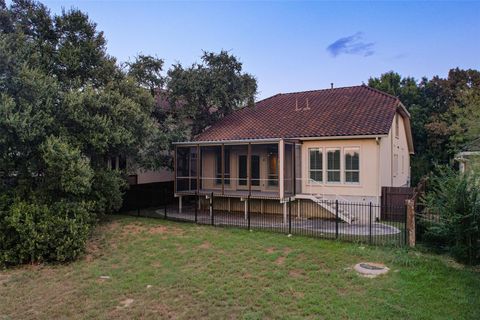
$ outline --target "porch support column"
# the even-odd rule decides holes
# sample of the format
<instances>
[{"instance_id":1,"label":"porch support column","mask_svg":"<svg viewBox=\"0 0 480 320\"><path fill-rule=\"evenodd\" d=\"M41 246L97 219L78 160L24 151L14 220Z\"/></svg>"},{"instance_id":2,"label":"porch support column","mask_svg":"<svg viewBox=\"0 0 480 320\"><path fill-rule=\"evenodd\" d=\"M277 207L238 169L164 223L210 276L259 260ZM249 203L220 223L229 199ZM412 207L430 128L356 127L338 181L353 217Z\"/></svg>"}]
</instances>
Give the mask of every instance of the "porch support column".
<instances>
[{"instance_id":1,"label":"porch support column","mask_svg":"<svg viewBox=\"0 0 480 320\"><path fill-rule=\"evenodd\" d=\"M247 152L247 175L248 191L249 197L251 194L251 143L248 143Z\"/></svg>"},{"instance_id":2,"label":"porch support column","mask_svg":"<svg viewBox=\"0 0 480 320\"><path fill-rule=\"evenodd\" d=\"M283 223L286 224L287 222L287 202L284 201L283 204Z\"/></svg>"},{"instance_id":3,"label":"porch support column","mask_svg":"<svg viewBox=\"0 0 480 320\"><path fill-rule=\"evenodd\" d=\"M173 159L174 165L174 195L177 191L177 145L175 145L174 150L174 155Z\"/></svg>"},{"instance_id":4,"label":"porch support column","mask_svg":"<svg viewBox=\"0 0 480 320\"><path fill-rule=\"evenodd\" d=\"M182 213L182 196L181 195L178 197L179 201L179 213Z\"/></svg>"},{"instance_id":5,"label":"porch support column","mask_svg":"<svg viewBox=\"0 0 480 320\"><path fill-rule=\"evenodd\" d=\"M297 201L297 217L300 218L301 206L301 201L299 198Z\"/></svg>"},{"instance_id":6,"label":"porch support column","mask_svg":"<svg viewBox=\"0 0 480 320\"><path fill-rule=\"evenodd\" d=\"M293 143L292 146L292 181L293 185L292 186L293 196L297 195L296 194L296 143Z\"/></svg>"},{"instance_id":7,"label":"porch support column","mask_svg":"<svg viewBox=\"0 0 480 320\"><path fill-rule=\"evenodd\" d=\"M222 195L224 195L224 183L225 159L225 147L224 143L222 143L221 148L221 178L222 186L221 184L222 191Z\"/></svg>"},{"instance_id":8,"label":"porch support column","mask_svg":"<svg viewBox=\"0 0 480 320\"><path fill-rule=\"evenodd\" d=\"M201 145L197 144L197 153L196 170L196 176L197 184L196 182L197 190L197 195L198 195L200 188L200 177L201 159L200 150L200 146Z\"/></svg>"},{"instance_id":9,"label":"porch support column","mask_svg":"<svg viewBox=\"0 0 480 320\"><path fill-rule=\"evenodd\" d=\"M249 201L248 199L244 199L244 217L246 221L248 217L248 201Z\"/></svg>"},{"instance_id":10,"label":"porch support column","mask_svg":"<svg viewBox=\"0 0 480 320\"><path fill-rule=\"evenodd\" d=\"M278 149L279 157L279 196L282 201L284 198L284 172L285 148L285 144L283 139L279 141Z\"/></svg>"}]
</instances>

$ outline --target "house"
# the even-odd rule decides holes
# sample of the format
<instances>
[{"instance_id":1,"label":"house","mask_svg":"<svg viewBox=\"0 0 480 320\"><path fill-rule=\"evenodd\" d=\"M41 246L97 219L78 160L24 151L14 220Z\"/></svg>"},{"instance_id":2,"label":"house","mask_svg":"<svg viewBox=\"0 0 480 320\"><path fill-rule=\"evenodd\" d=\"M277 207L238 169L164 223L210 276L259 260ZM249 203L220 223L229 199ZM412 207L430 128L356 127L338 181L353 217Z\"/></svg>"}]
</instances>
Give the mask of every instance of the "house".
<instances>
[{"instance_id":1,"label":"house","mask_svg":"<svg viewBox=\"0 0 480 320\"><path fill-rule=\"evenodd\" d=\"M267 206L272 213L285 213L287 202L292 199L301 199L302 203L323 205L327 217L334 212L332 206L325 206L321 200L336 200L344 202L380 204L382 186L410 186L410 155L414 153L410 123L410 116L405 107L398 98L367 86L357 86L281 94L259 101L255 106L241 109L225 117L190 141L175 143L175 195L179 200L179 207L181 211L183 197L194 194L207 197L212 193L222 201L215 200L215 205L226 207L233 211L242 211L248 200L253 211L264 212ZM340 218L349 223L355 220L354 213L343 212ZM303 209L300 205L298 209L300 215Z\"/></svg>"}]
</instances>

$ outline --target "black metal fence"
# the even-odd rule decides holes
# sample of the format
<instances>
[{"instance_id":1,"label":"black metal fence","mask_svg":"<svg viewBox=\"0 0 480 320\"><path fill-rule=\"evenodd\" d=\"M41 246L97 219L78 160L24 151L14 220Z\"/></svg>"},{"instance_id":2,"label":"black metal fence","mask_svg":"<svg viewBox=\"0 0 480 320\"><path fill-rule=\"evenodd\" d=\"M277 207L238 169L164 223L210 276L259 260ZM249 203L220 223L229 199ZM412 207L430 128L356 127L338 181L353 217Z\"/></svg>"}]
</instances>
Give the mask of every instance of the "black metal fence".
<instances>
[{"instance_id":1,"label":"black metal fence","mask_svg":"<svg viewBox=\"0 0 480 320\"><path fill-rule=\"evenodd\" d=\"M181 205L165 205L150 215L170 220L191 222L221 227L231 227L244 228L250 230L263 230L287 234L348 241L376 245L402 246L406 245L406 207L396 208L389 206L388 210L394 209L398 212L404 212L402 220L398 219L398 214L390 220L381 214L385 209L380 205L369 203L340 202L335 200L287 199L283 202L266 198L230 198L218 196L212 193L208 195L182 196Z\"/></svg>"},{"instance_id":2,"label":"black metal fence","mask_svg":"<svg viewBox=\"0 0 480 320\"><path fill-rule=\"evenodd\" d=\"M131 185L128 190L126 190L123 196L123 201L121 211L137 210L154 207L163 206L167 204L172 204L174 200L173 187L173 181L168 181L166 182L162 182L143 184Z\"/></svg>"}]
</instances>

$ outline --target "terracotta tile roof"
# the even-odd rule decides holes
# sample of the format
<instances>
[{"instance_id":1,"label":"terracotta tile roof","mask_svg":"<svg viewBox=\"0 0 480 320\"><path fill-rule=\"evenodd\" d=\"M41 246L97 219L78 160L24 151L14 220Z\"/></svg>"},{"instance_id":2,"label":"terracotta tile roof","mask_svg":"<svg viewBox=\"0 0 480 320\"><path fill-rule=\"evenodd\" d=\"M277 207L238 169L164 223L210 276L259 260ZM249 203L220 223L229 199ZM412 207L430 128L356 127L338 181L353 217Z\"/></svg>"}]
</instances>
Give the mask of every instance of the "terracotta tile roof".
<instances>
[{"instance_id":1,"label":"terracotta tile roof","mask_svg":"<svg viewBox=\"0 0 480 320\"><path fill-rule=\"evenodd\" d=\"M225 117L196 137L193 141L211 141L254 139L275 138L322 137L335 136L376 135L388 134L399 102L397 98L375 89L364 85L358 86L281 94L257 102L255 107L241 109Z\"/></svg>"}]
</instances>

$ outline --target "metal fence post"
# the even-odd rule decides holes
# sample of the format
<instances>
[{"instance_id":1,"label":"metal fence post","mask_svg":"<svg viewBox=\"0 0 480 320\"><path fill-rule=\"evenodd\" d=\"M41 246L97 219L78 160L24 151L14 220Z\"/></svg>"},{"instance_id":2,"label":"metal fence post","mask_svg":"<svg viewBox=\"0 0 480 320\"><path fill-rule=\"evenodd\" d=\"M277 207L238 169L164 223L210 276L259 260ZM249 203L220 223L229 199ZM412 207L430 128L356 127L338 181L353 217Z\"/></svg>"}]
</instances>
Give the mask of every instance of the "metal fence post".
<instances>
[{"instance_id":1,"label":"metal fence post","mask_svg":"<svg viewBox=\"0 0 480 320\"><path fill-rule=\"evenodd\" d=\"M138 187L136 191L135 189L136 192L134 194L136 193L136 200L137 214L138 218L140 215L140 204L139 197L140 191L139 193Z\"/></svg>"},{"instance_id":2,"label":"metal fence post","mask_svg":"<svg viewBox=\"0 0 480 320\"><path fill-rule=\"evenodd\" d=\"M338 238L338 219L339 221L338 212L338 200L335 200L335 217L336 215L335 222L335 236L337 240Z\"/></svg>"},{"instance_id":3,"label":"metal fence post","mask_svg":"<svg viewBox=\"0 0 480 320\"><path fill-rule=\"evenodd\" d=\"M164 208L164 219L167 219L167 207L165 203Z\"/></svg>"},{"instance_id":4,"label":"metal fence post","mask_svg":"<svg viewBox=\"0 0 480 320\"><path fill-rule=\"evenodd\" d=\"M289 206L288 210L289 220L289 230L288 234L290 235L292 234L291 229L292 225L290 224L292 223L291 218L291 196L289 199Z\"/></svg>"},{"instance_id":5,"label":"metal fence post","mask_svg":"<svg viewBox=\"0 0 480 320\"><path fill-rule=\"evenodd\" d=\"M167 219L167 205L166 196L166 192L164 189L163 193L163 197L164 211L164 219Z\"/></svg>"},{"instance_id":6,"label":"metal fence post","mask_svg":"<svg viewBox=\"0 0 480 320\"><path fill-rule=\"evenodd\" d=\"M195 205L194 216L194 220L196 224L198 221L198 211L199 199L198 194L199 193L195 192L195 202L194 207Z\"/></svg>"},{"instance_id":7,"label":"metal fence post","mask_svg":"<svg viewBox=\"0 0 480 320\"><path fill-rule=\"evenodd\" d=\"M250 205L250 195L248 195L247 200L247 216L248 230L250 230L251 226L251 222Z\"/></svg>"},{"instance_id":8,"label":"metal fence post","mask_svg":"<svg viewBox=\"0 0 480 320\"><path fill-rule=\"evenodd\" d=\"M214 212L213 207L214 201L213 196L214 196L212 191L210 201L210 206L211 220L211 224L213 227L214 223Z\"/></svg>"},{"instance_id":9,"label":"metal fence post","mask_svg":"<svg viewBox=\"0 0 480 320\"><path fill-rule=\"evenodd\" d=\"M372 202L369 202L369 243L371 246L372 242Z\"/></svg>"}]
</instances>

